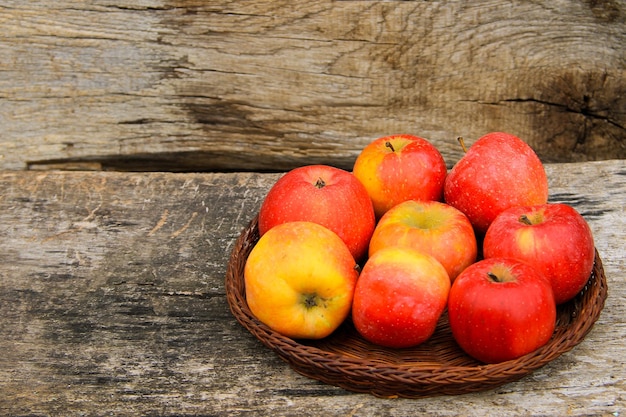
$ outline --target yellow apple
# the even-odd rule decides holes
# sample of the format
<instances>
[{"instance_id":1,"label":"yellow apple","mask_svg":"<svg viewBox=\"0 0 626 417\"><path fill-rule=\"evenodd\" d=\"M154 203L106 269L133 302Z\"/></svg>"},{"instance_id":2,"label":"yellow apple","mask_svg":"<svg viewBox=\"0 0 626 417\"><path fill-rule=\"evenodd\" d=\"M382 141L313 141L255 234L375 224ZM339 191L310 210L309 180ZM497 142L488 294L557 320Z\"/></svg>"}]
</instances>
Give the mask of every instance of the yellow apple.
<instances>
[{"instance_id":1,"label":"yellow apple","mask_svg":"<svg viewBox=\"0 0 626 417\"><path fill-rule=\"evenodd\" d=\"M451 206L437 201L421 201L409 200L395 206L385 213L378 223L375 229L369 245L369 256L382 249L389 246L397 246L406 247L430 254L443 265L452 281L467 267L476 261L477 255L477 242L472 225L469 220L462 212Z\"/></svg>"},{"instance_id":2,"label":"yellow apple","mask_svg":"<svg viewBox=\"0 0 626 417\"><path fill-rule=\"evenodd\" d=\"M358 276L358 268L353 256L344 241L336 234L327 228L316 223L305 221L297 221L276 225L263 235L252 250L246 262L244 270L245 290L248 305L255 316L262 322L282 335L296 339L318 339L328 336L343 322L350 312L354 290Z\"/></svg>"}]
</instances>

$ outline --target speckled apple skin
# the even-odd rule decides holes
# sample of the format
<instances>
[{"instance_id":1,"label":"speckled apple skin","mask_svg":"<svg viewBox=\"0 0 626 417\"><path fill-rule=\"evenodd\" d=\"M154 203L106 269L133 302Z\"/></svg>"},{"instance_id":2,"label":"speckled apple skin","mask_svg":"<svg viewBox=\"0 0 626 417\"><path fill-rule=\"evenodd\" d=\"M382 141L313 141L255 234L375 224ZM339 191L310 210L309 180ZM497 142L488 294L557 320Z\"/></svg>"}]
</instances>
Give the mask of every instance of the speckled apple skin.
<instances>
[{"instance_id":1,"label":"speckled apple skin","mask_svg":"<svg viewBox=\"0 0 626 417\"><path fill-rule=\"evenodd\" d=\"M425 139L416 136L405 134L400 134L378 138L367 145L358 156L353 167L353 173L364 185L372 200L377 218L381 217L387 210L404 201L411 200L418 200L422 201L433 200L441 201L443 197L443 186L447 172L445 160L437 148ZM385 144L388 142L392 144L393 150Z\"/></svg>"},{"instance_id":2,"label":"speckled apple skin","mask_svg":"<svg viewBox=\"0 0 626 417\"><path fill-rule=\"evenodd\" d=\"M326 227L336 233L346 244L357 261L363 259L367 253L369 241L374 230L376 221L372 203L365 188L351 172L325 165L310 165L293 169L281 177L269 191L260 208L258 224L261 236L276 225L293 221L310 221ZM315 185L320 178L326 184L321 188Z\"/></svg>"},{"instance_id":3,"label":"speckled apple skin","mask_svg":"<svg viewBox=\"0 0 626 417\"><path fill-rule=\"evenodd\" d=\"M404 348L418 345L429 339L434 333L437 323L445 308L450 287L450 281L444 268L433 256L411 249L398 247L388 247L375 253L364 266L355 289L352 311L352 318L356 329L366 340L379 345L394 348Z\"/></svg>"},{"instance_id":4,"label":"speckled apple skin","mask_svg":"<svg viewBox=\"0 0 626 417\"><path fill-rule=\"evenodd\" d=\"M477 262L466 269L456 279L451 288L448 303L448 312L450 327L456 341L467 354L484 363L497 363L518 358L535 350L546 344L554 332L556 320L556 307L550 285L547 279L531 266L517 260L502 258L493 258ZM487 274L499 263L509 269L515 280L510 282L493 282Z\"/></svg>"},{"instance_id":5,"label":"speckled apple skin","mask_svg":"<svg viewBox=\"0 0 626 417\"><path fill-rule=\"evenodd\" d=\"M542 205L513 207L500 214L492 223L487 231L483 244L485 258L504 257L514 258L527 262L544 274L551 282L556 303L561 304L570 300L581 291L589 279L593 266L595 255L595 247L592 232L585 219L571 206L558 203L550 203ZM540 223L528 225L519 221L522 215L533 218L539 215L542 219Z\"/></svg>"},{"instance_id":6,"label":"speckled apple skin","mask_svg":"<svg viewBox=\"0 0 626 417\"><path fill-rule=\"evenodd\" d=\"M317 339L330 335L349 315L355 286L358 278L356 263L344 242L334 233L322 226L311 222L291 222L277 225L260 238L249 255L244 268L244 276L246 299L252 313L262 322L277 332L292 338ZM315 306L307 305L306 297L315 295L317 302Z\"/></svg>"},{"instance_id":7,"label":"speckled apple skin","mask_svg":"<svg viewBox=\"0 0 626 417\"><path fill-rule=\"evenodd\" d=\"M546 204L548 197L548 182L546 173L542 163L532 148L521 139L508 133L494 132L479 138L449 172L444 185L444 201L465 213L479 235L483 235L496 216L509 207L527 205Z\"/></svg>"},{"instance_id":8,"label":"speckled apple skin","mask_svg":"<svg viewBox=\"0 0 626 417\"><path fill-rule=\"evenodd\" d=\"M437 201L420 201L410 200L399 204L389 210L378 222L370 241L369 252L370 256L379 250L391 246L399 246L411 248L428 254L436 258L445 268L452 283L461 271L476 261L477 255L477 242L472 225L463 213L451 206Z\"/></svg>"}]
</instances>

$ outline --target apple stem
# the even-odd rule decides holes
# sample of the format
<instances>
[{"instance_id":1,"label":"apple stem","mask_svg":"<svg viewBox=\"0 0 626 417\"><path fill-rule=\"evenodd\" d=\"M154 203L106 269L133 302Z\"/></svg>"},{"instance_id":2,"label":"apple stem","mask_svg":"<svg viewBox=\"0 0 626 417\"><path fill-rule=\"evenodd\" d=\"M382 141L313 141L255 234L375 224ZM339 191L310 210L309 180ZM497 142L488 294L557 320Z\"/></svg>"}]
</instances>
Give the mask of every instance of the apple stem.
<instances>
[{"instance_id":1,"label":"apple stem","mask_svg":"<svg viewBox=\"0 0 626 417\"><path fill-rule=\"evenodd\" d=\"M395 150L391 142L390 141L386 141L385 146L388 148L393 152L395 152Z\"/></svg>"},{"instance_id":2,"label":"apple stem","mask_svg":"<svg viewBox=\"0 0 626 417\"><path fill-rule=\"evenodd\" d=\"M531 220L524 214L519 217L519 222L520 222L526 225L530 225L529 226L533 224Z\"/></svg>"},{"instance_id":3,"label":"apple stem","mask_svg":"<svg viewBox=\"0 0 626 417\"><path fill-rule=\"evenodd\" d=\"M461 146L465 154L466 152L467 154L467 148L465 144L464 139L463 137L459 136L457 139L457 140Z\"/></svg>"},{"instance_id":4,"label":"apple stem","mask_svg":"<svg viewBox=\"0 0 626 417\"><path fill-rule=\"evenodd\" d=\"M320 177L319 177L315 184L315 187L319 189L323 188L326 184L324 180Z\"/></svg>"},{"instance_id":5,"label":"apple stem","mask_svg":"<svg viewBox=\"0 0 626 417\"><path fill-rule=\"evenodd\" d=\"M500 278L494 273L492 272L487 272L488 277L493 281L496 282L501 282Z\"/></svg>"}]
</instances>

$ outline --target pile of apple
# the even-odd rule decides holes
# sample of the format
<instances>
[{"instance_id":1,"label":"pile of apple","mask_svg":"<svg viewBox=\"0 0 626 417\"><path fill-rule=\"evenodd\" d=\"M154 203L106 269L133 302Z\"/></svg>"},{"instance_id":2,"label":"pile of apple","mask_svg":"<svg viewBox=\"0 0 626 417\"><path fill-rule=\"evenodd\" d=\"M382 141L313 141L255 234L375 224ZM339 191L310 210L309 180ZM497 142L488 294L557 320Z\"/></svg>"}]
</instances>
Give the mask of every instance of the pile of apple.
<instances>
[{"instance_id":1,"label":"pile of apple","mask_svg":"<svg viewBox=\"0 0 626 417\"><path fill-rule=\"evenodd\" d=\"M442 154L427 140L407 134L378 138L362 149L351 172L325 165L309 165L289 171L272 186L260 209L258 223L260 238L247 259L244 274L247 303L255 316L275 331L292 338L326 338L349 316L360 335L374 344L395 348L411 347L430 339L442 314L447 311L452 334L461 349L481 362L494 363L518 358L546 344L555 330L556 306L571 299L581 291L591 274L595 252L591 230L581 214L566 204L548 203L548 181L543 165L531 147L513 135L497 132L480 137L448 173Z\"/></svg>"}]
</instances>

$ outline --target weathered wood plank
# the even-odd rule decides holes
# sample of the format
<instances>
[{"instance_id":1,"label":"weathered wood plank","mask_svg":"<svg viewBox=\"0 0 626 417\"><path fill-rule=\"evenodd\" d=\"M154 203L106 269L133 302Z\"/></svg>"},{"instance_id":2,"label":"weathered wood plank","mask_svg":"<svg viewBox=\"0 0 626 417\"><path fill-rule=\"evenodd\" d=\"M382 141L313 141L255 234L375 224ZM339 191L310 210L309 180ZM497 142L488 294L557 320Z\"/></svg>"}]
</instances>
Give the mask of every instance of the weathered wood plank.
<instances>
[{"instance_id":1,"label":"weathered wood plank","mask_svg":"<svg viewBox=\"0 0 626 417\"><path fill-rule=\"evenodd\" d=\"M626 233L626 162L618 160L592 163L547 165L552 201L565 201L575 206L590 222L605 268L610 292L604 312L586 340L572 351L520 381L485 393L420 400L382 400L366 395L354 394L299 376L241 327L229 313L223 283L228 255L237 236L254 214L278 174L202 174L83 172L0 172L0 352L0 415L180 415L251 414L268 415L473 415L480 416L575 415L620 415L626 408L626 345L622 342L626 336Z\"/></svg>"},{"instance_id":2,"label":"weathered wood plank","mask_svg":"<svg viewBox=\"0 0 626 417\"><path fill-rule=\"evenodd\" d=\"M470 142L489 131L506 130L527 140L547 162L626 157L626 2L619 1L508 2L501 0L423 2L385 1L163 1L11 1L0 5L0 119L3 131L0 141L0 169L46 169L52 167L143 170L275 170L319 161L349 168L361 147L376 137L394 133L415 133L435 142L451 165L462 154L454 139L461 134Z\"/></svg>"}]
</instances>

